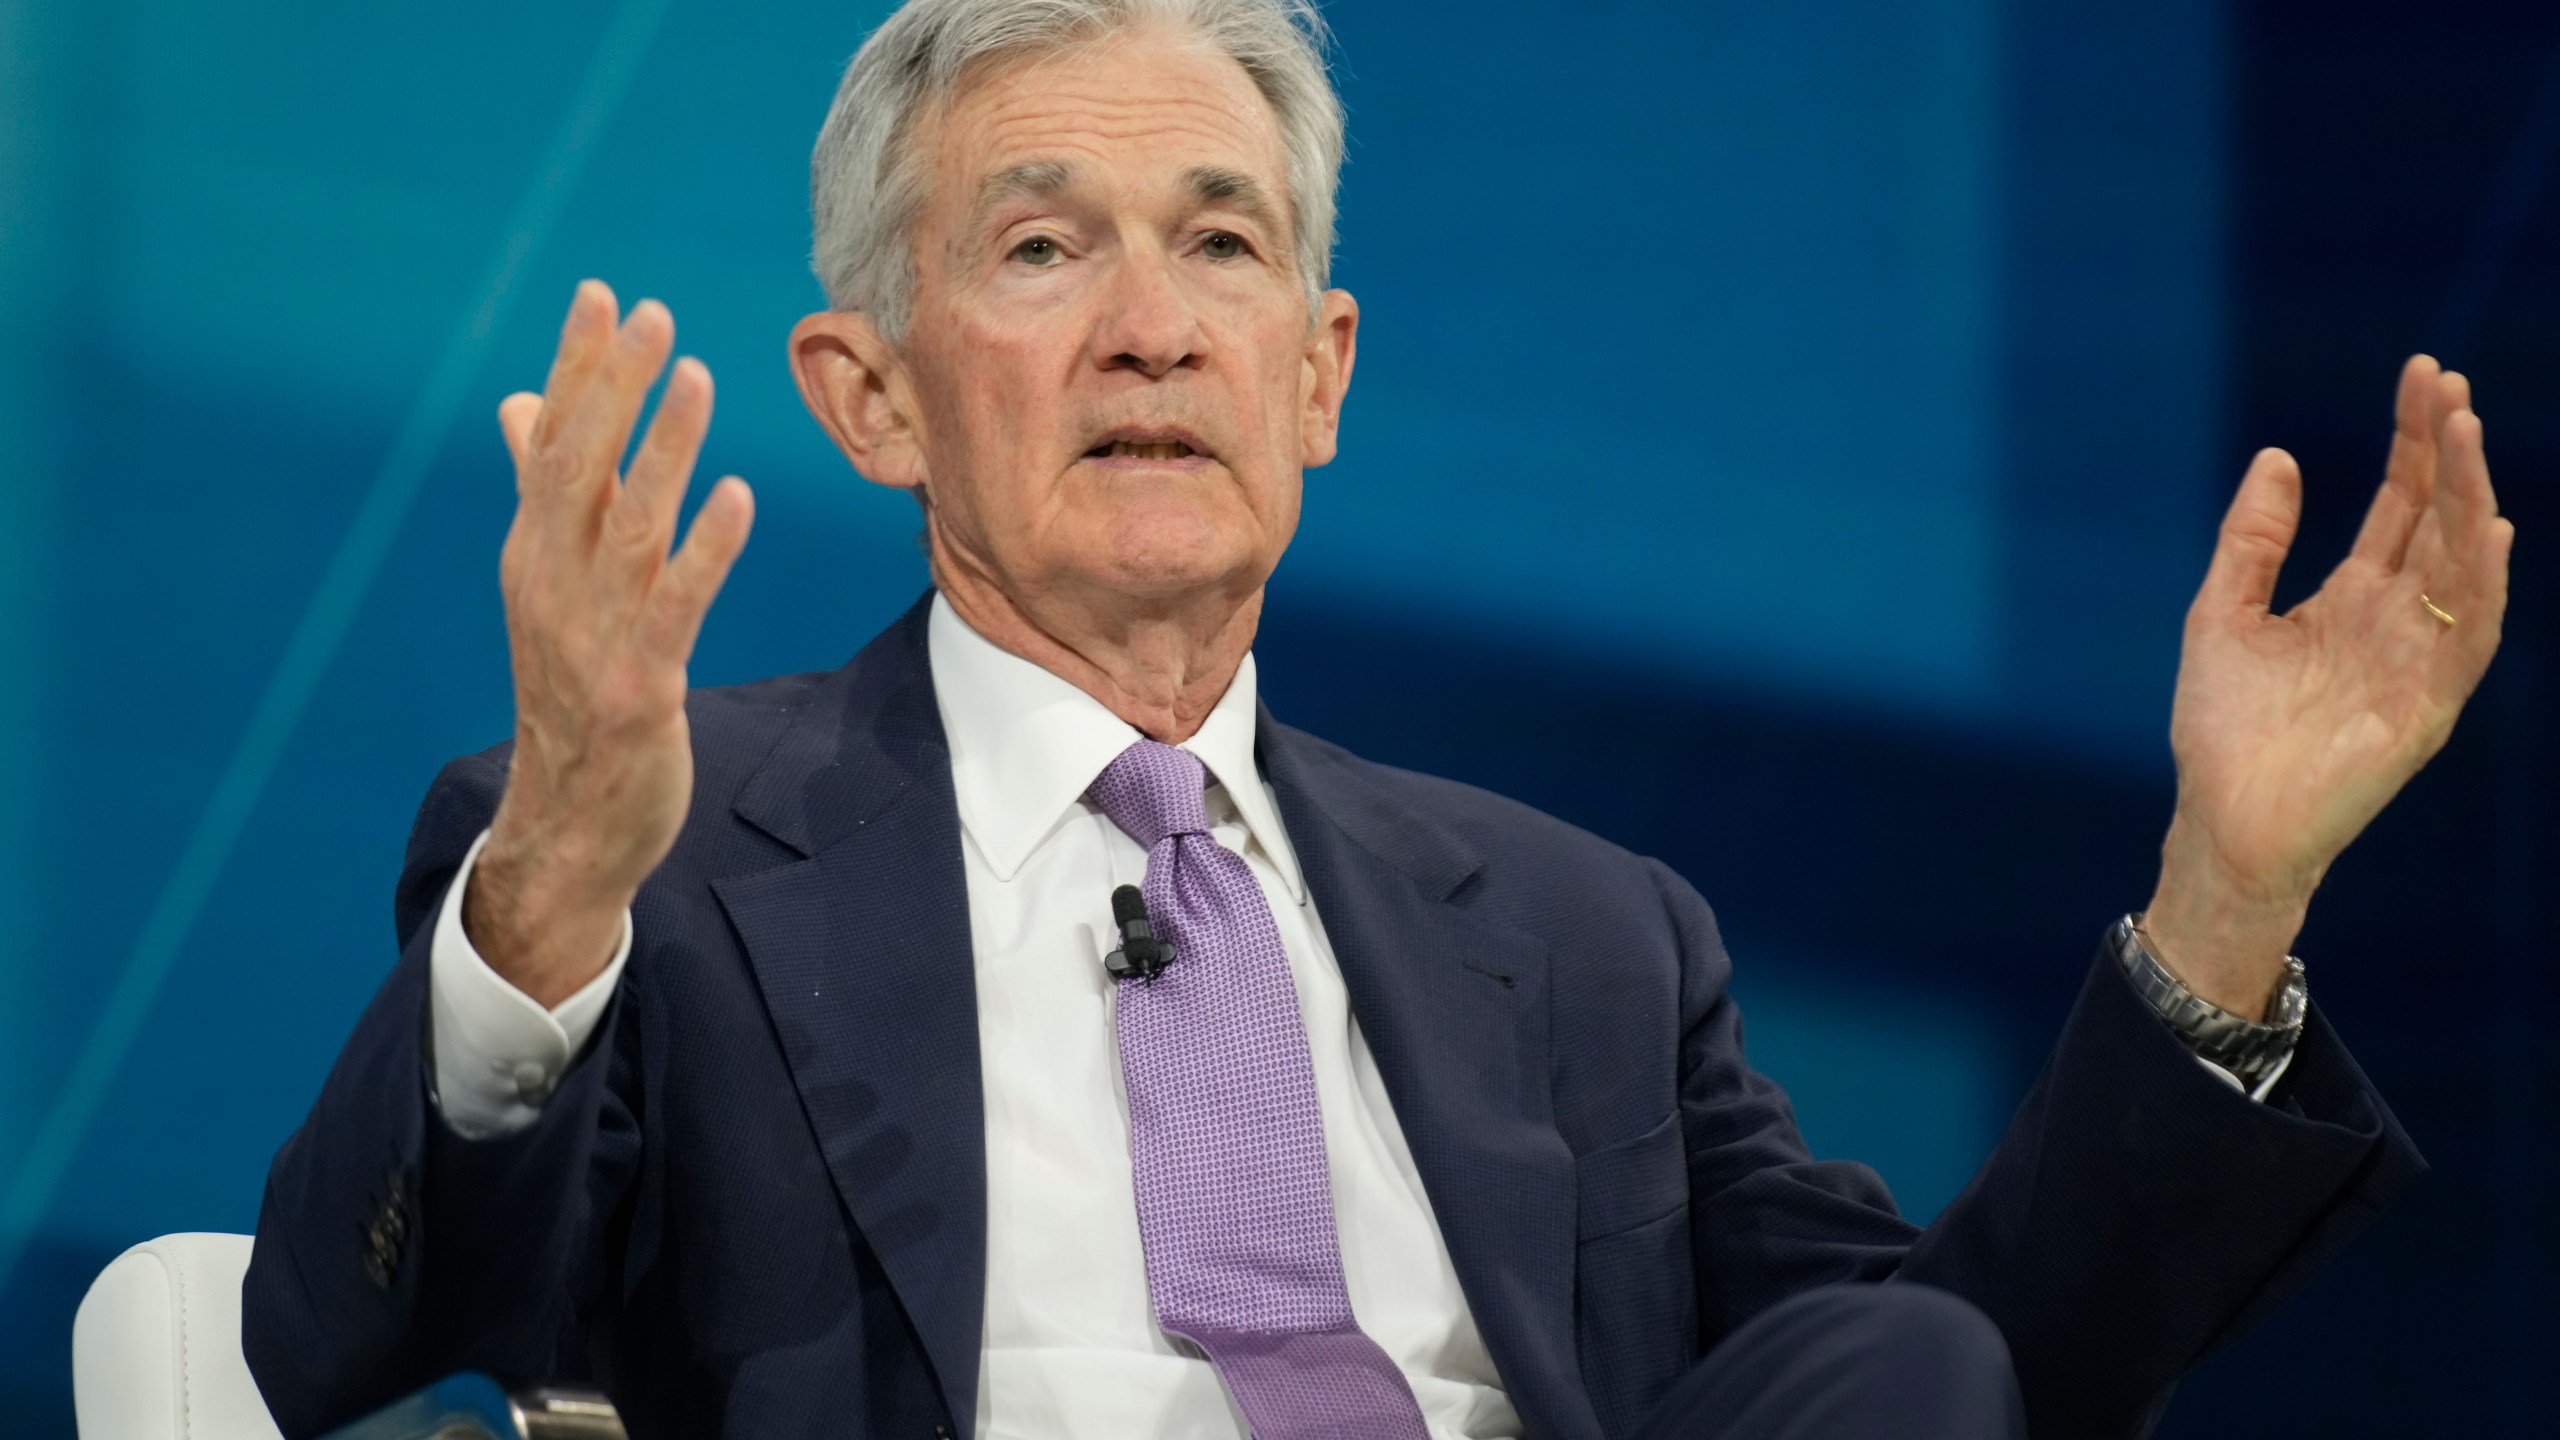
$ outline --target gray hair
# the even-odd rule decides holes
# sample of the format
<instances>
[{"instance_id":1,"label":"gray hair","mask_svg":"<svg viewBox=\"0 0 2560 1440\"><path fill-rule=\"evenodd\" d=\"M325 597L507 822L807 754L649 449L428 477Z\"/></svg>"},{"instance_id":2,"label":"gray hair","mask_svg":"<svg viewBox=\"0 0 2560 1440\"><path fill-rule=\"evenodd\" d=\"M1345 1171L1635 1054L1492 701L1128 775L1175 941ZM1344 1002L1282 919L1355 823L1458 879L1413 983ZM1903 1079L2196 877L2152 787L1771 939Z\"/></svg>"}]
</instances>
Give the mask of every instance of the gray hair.
<instances>
[{"instance_id":1,"label":"gray hair","mask_svg":"<svg viewBox=\"0 0 2560 1440\"><path fill-rule=\"evenodd\" d=\"M845 71L812 156L813 268L833 309L864 311L892 344L901 342L911 316L915 276L910 231L924 204L926 175L909 142L926 107L947 100L972 64L998 56L1052 52L1147 24L1162 23L1191 31L1243 67L1272 107L1282 135L1294 251L1311 314L1327 281L1335 234L1335 194L1343 148L1343 112L1324 63L1329 34L1313 0L908 0L868 38Z\"/></svg>"}]
</instances>

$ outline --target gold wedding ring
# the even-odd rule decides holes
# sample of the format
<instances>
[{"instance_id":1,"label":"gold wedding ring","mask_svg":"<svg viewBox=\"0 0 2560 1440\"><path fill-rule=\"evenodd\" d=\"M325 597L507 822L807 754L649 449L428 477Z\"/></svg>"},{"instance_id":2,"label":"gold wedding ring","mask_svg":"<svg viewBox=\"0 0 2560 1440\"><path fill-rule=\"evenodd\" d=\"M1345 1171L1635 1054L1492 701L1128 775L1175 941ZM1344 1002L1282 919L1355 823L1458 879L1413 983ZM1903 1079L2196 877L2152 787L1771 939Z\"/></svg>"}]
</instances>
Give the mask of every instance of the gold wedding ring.
<instances>
[{"instance_id":1,"label":"gold wedding ring","mask_svg":"<svg viewBox=\"0 0 2560 1440\"><path fill-rule=\"evenodd\" d=\"M2456 617L2439 606L2426 594L2422 593L2419 597L2420 602L2430 615L2448 627L2454 627L2457 623Z\"/></svg>"}]
</instances>

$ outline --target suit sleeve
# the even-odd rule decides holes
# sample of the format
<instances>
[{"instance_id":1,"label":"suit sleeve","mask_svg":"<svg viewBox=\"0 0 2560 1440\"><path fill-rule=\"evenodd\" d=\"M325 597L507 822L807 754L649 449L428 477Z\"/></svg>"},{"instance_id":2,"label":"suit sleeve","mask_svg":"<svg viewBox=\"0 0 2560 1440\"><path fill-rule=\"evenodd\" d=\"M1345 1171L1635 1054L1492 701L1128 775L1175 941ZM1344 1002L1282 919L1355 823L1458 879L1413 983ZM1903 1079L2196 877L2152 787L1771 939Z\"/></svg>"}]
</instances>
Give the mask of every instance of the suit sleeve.
<instances>
[{"instance_id":1,"label":"suit sleeve","mask_svg":"<svg viewBox=\"0 0 2560 1440\"><path fill-rule=\"evenodd\" d=\"M495 811L507 764L503 749L452 762L431 787L414 825L394 908L401 956L354 1028L303 1125L283 1145L271 1167L242 1301L242 1349L272 1413L289 1438L324 1432L442 1376L469 1368L513 1380L583 1378L570 1344L602 1235L639 1160L630 1035L619 994L532 1124L504 1136L469 1140L445 1124L433 1101L429 990L434 921L457 867Z\"/></svg>"},{"instance_id":2,"label":"suit sleeve","mask_svg":"<svg viewBox=\"0 0 2560 1440\"><path fill-rule=\"evenodd\" d=\"M2109 1437L2144 1434L2183 1371L2284 1299L2426 1167L2414 1147L2315 1005L2287 1072L2263 1105L2202 1068L2101 949L2049 1058L1996 1149L1965 1192L1922 1232L1901 1219L1871 1170L1807 1160L1782 1096L1743 1061L1739 1019L1722 983L1730 968L1704 901L1667 870L1659 876L1683 945L1683 1107L1689 1142L1693 1223L1707 1333L1718 1335L1795 1290L1826 1281L1899 1278L1956 1292L1986 1311L2007 1337L2034 1434Z\"/></svg>"}]
</instances>

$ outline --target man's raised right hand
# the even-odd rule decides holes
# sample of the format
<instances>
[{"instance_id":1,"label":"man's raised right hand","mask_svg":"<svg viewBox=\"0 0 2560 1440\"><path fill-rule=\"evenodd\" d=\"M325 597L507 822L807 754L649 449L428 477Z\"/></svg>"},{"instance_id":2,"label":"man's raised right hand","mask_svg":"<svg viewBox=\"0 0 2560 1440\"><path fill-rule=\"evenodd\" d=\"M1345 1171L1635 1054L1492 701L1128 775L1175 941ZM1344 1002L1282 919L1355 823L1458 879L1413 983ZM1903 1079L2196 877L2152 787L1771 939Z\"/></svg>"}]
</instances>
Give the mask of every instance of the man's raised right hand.
<instances>
[{"instance_id":1,"label":"man's raised right hand","mask_svg":"<svg viewBox=\"0 0 2560 1440\"><path fill-rule=\"evenodd\" d=\"M474 948L500 976L545 1007L556 1006L601 972L617 948L624 916L640 885L671 849L688 809L693 770L685 709L687 663L703 619L748 536L754 507L748 486L734 475L718 481L676 552L668 552L713 402L710 372L692 357L679 360L627 476L617 473L642 405L672 350L674 322L663 305L644 299L618 324L612 291L592 279L579 285L543 395L510 394L498 414L517 472L519 503L500 561L516 698L516 742L507 786L464 897L464 925Z\"/></svg>"}]
</instances>

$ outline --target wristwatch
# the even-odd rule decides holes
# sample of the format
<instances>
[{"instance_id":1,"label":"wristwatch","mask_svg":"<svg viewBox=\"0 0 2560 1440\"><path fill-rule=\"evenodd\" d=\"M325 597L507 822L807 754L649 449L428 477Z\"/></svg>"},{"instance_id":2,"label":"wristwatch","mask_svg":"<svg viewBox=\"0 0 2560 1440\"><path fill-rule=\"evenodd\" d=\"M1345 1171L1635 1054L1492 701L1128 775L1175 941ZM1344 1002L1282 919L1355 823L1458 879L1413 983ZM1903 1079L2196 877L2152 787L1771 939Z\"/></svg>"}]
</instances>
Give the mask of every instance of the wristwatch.
<instances>
[{"instance_id":1,"label":"wristwatch","mask_svg":"<svg viewBox=\"0 0 2560 1440\"><path fill-rule=\"evenodd\" d=\"M2231 1071L2252 1095L2263 1081L2296 1048L2307 1012L2307 988L2303 963L2296 957L2286 956L2284 980L2266 1020L2250 1020L2198 997L2169 970L2152 950L2141 927L2141 914L2129 914L2115 924L2109 939L2134 988L2197 1056Z\"/></svg>"}]
</instances>

